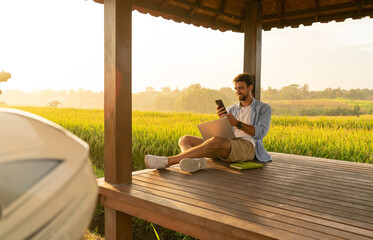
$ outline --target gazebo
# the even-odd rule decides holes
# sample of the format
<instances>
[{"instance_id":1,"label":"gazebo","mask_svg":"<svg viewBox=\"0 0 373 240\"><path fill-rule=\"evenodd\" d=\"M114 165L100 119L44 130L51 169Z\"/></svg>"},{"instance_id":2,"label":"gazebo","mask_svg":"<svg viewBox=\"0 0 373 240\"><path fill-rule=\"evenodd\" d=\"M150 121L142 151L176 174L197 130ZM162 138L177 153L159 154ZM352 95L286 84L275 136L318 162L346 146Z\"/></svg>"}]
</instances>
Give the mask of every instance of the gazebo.
<instances>
[{"instance_id":1,"label":"gazebo","mask_svg":"<svg viewBox=\"0 0 373 240\"><path fill-rule=\"evenodd\" d=\"M368 16L373 17L373 0L170 0L93 0L99 3L104 3L105 41L105 177L98 180L100 191L99 202L105 206L105 234L107 239L132 239L131 217L135 216L201 239L271 239L275 238L292 239L335 239L340 238L363 239L373 238L373 166L364 164L284 154L272 153L274 161L265 165L263 169L246 172L240 172L229 169L224 163L209 161L206 171L192 174L187 174L176 167L161 171L153 170L145 170L132 173L131 78L131 26L132 10L136 10L175 21L223 31L244 32L244 61L243 72L254 74L256 78L254 96L260 100L261 72L261 53L262 31L274 28L295 27L302 25L310 25L315 22L343 21L348 18L357 19Z\"/></svg>"}]
</instances>

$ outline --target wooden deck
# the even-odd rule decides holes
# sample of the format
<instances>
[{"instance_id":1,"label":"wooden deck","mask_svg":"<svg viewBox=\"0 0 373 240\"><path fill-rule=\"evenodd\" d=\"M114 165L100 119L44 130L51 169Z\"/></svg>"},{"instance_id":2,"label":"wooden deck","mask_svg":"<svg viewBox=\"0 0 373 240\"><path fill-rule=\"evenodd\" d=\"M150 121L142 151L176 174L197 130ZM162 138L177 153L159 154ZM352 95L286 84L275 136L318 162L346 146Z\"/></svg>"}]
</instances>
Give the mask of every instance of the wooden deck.
<instances>
[{"instance_id":1,"label":"wooden deck","mask_svg":"<svg viewBox=\"0 0 373 240\"><path fill-rule=\"evenodd\" d=\"M283 154L271 153L273 161L264 165L264 169L258 169L242 171L230 169L227 164L220 161L209 161L206 169L192 174L181 171L178 167L161 170L149 170L134 172L132 182L120 185L111 185L98 178L100 189L100 203L111 208L158 224L201 239L312 239L373 239L373 165Z\"/></svg>"}]
</instances>

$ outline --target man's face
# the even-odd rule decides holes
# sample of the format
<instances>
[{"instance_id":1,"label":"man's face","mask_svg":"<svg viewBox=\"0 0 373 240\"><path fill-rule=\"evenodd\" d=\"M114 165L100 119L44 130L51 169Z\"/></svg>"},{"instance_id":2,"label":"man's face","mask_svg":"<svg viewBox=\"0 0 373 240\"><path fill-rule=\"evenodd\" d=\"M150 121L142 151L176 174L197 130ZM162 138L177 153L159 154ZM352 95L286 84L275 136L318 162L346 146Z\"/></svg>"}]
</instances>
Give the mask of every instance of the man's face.
<instances>
[{"instance_id":1,"label":"man's face","mask_svg":"<svg viewBox=\"0 0 373 240\"><path fill-rule=\"evenodd\" d=\"M250 93L250 89L246 84L245 82L235 82L235 87L234 87L236 95L238 96L238 100L241 101L245 101L248 97Z\"/></svg>"}]
</instances>

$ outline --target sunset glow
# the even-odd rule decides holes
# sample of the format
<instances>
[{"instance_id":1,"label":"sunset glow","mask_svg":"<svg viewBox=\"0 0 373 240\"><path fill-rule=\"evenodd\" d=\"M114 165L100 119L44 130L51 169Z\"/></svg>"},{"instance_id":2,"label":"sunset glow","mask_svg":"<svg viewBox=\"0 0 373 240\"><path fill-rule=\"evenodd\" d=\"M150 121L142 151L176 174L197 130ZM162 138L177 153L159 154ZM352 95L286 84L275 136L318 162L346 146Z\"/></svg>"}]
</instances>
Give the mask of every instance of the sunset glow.
<instances>
[{"instance_id":1,"label":"sunset glow","mask_svg":"<svg viewBox=\"0 0 373 240\"><path fill-rule=\"evenodd\" d=\"M2 13L0 17L2 38L0 40L0 71L11 72L12 78L6 83L0 83L0 90L17 89L25 91L48 89L88 89L98 92L103 90L104 82L104 44L103 5L91 1L67 0L9 1L0 2ZM262 87L266 89L270 86L277 89L295 82L300 85L309 84L311 90L320 90L328 87L349 89L354 88L373 88L373 69L371 65L373 58L373 19L367 18L360 20L348 20L342 23L317 24L307 27L279 29L263 32L262 63ZM142 14L135 11L133 15L133 92L139 92L150 86L158 90L165 86L182 89L194 83L200 83L204 87L216 89L229 86L232 78L243 70L243 34L228 32L221 32L179 23Z\"/></svg>"}]
</instances>

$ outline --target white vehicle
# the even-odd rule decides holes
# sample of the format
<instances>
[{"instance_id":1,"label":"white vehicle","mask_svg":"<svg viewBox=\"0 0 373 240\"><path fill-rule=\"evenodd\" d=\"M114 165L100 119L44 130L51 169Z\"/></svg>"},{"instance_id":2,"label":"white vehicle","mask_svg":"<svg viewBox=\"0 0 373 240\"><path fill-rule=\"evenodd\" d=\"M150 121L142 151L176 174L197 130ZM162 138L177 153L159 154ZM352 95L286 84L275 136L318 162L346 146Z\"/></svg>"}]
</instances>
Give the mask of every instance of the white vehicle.
<instances>
[{"instance_id":1,"label":"white vehicle","mask_svg":"<svg viewBox=\"0 0 373 240\"><path fill-rule=\"evenodd\" d=\"M81 239L89 225L96 205L98 192L95 175L93 171L89 157L89 148L87 144L77 137L56 124L38 116L18 110L4 108L0 108L0 240L8 239L12 240L23 239Z\"/></svg>"}]
</instances>

